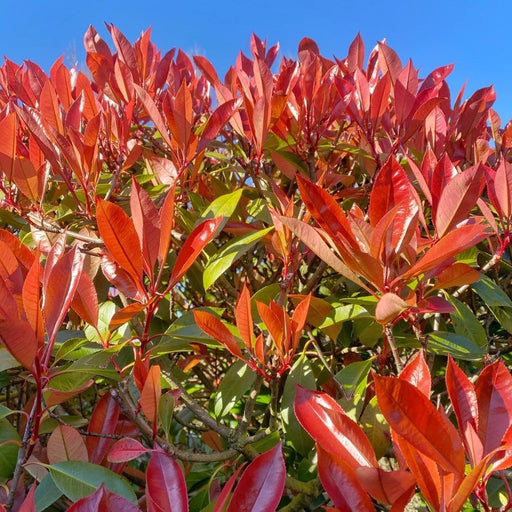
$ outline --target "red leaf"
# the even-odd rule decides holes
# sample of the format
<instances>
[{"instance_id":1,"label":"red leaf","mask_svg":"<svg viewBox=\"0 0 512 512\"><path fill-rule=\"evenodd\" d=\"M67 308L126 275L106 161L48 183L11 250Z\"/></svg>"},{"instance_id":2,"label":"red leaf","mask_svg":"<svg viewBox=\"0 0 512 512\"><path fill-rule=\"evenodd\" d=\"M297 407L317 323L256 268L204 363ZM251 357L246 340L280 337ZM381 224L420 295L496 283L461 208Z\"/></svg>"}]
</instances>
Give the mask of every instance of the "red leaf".
<instances>
[{"instance_id":1,"label":"red leaf","mask_svg":"<svg viewBox=\"0 0 512 512\"><path fill-rule=\"evenodd\" d=\"M440 238L452 229L459 223L464 220L475 205L483 190L485 183L484 175L482 166L478 165L467 169L450 180L441 193L435 216L435 224L437 233Z\"/></svg>"},{"instance_id":2,"label":"red leaf","mask_svg":"<svg viewBox=\"0 0 512 512\"><path fill-rule=\"evenodd\" d=\"M79 461L88 462L88 454L86 446L82 437L76 429L66 425L58 425L49 437L47 445L47 452L49 463L54 464L65 461Z\"/></svg>"},{"instance_id":3,"label":"red leaf","mask_svg":"<svg viewBox=\"0 0 512 512\"><path fill-rule=\"evenodd\" d=\"M202 330L208 335L223 345L234 355L243 360L243 355L238 345L238 340L217 317L210 313L203 311L193 310L195 321L200 328Z\"/></svg>"},{"instance_id":4,"label":"red leaf","mask_svg":"<svg viewBox=\"0 0 512 512\"><path fill-rule=\"evenodd\" d=\"M199 152L206 148L209 143L216 138L220 131L228 122L241 105L241 98L229 100L221 104L211 115L202 131L197 150Z\"/></svg>"},{"instance_id":5,"label":"red leaf","mask_svg":"<svg viewBox=\"0 0 512 512\"><path fill-rule=\"evenodd\" d=\"M44 344L44 330L41 306L41 283L43 274L43 270L39 260L39 251L37 251L33 264L26 276L22 291L23 303L23 308L25 312L26 318L33 330L40 346Z\"/></svg>"},{"instance_id":6,"label":"red leaf","mask_svg":"<svg viewBox=\"0 0 512 512\"><path fill-rule=\"evenodd\" d=\"M457 474L464 474L464 451L456 430L449 422L445 422L440 413L423 393L407 381L400 379L375 375L374 377L377 400L382 413L393 430L402 437L416 449L439 464L445 471Z\"/></svg>"},{"instance_id":7,"label":"red leaf","mask_svg":"<svg viewBox=\"0 0 512 512\"><path fill-rule=\"evenodd\" d=\"M488 187L489 197L500 216L508 218L512 217L512 165L503 158L500 162L493 181L488 180Z\"/></svg>"},{"instance_id":8,"label":"red leaf","mask_svg":"<svg viewBox=\"0 0 512 512\"><path fill-rule=\"evenodd\" d=\"M98 322L99 309L98 304L98 299L95 286L93 281L87 272L83 270L73 299L71 303L71 307L84 321L97 328Z\"/></svg>"},{"instance_id":9,"label":"red leaf","mask_svg":"<svg viewBox=\"0 0 512 512\"><path fill-rule=\"evenodd\" d=\"M50 125L53 129L62 134L64 133L62 118L62 114L54 87L48 79L43 86L39 100L39 106L42 116L42 120Z\"/></svg>"},{"instance_id":10,"label":"red leaf","mask_svg":"<svg viewBox=\"0 0 512 512\"><path fill-rule=\"evenodd\" d=\"M128 322L147 307L148 307L149 303L132 303L116 311L112 317L109 323L109 330L112 331L116 329L122 325Z\"/></svg>"},{"instance_id":11,"label":"red leaf","mask_svg":"<svg viewBox=\"0 0 512 512\"><path fill-rule=\"evenodd\" d=\"M159 365L152 365L150 368L140 396L140 404L146 418L155 426L158 420L158 409L161 392L161 384L160 379L161 373Z\"/></svg>"},{"instance_id":12,"label":"red leaf","mask_svg":"<svg viewBox=\"0 0 512 512\"><path fill-rule=\"evenodd\" d=\"M35 334L32 328L28 322L14 318L0 320L0 340L12 356L26 368L31 371L38 349L38 342Z\"/></svg>"},{"instance_id":13,"label":"red leaf","mask_svg":"<svg viewBox=\"0 0 512 512\"><path fill-rule=\"evenodd\" d=\"M385 471L379 467L377 468L361 467L355 469L355 474L362 488L380 503L392 505L399 500L405 495L411 498L416 484L416 479L410 472L405 470Z\"/></svg>"},{"instance_id":14,"label":"red leaf","mask_svg":"<svg viewBox=\"0 0 512 512\"><path fill-rule=\"evenodd\" d=\"M388 73L390 74L393 84L394 84L399 75L402 70L402 64L396 52L391 48L384 43L378 42L378 62L383 74Z\"/></svg>"},{"instance_id":15,"label":"red leaf","mask_svg":"<svg viewBox=\"0 0 512 512\"><path fill-rule=\"evenodd\" d=\"M374 512L375 508L370 498L361 485L354 471L356 469L350 466L345 460L338 455L325 449L319 445L317 446L318 460L318 469L320 480L324 488L335 505L342 512Z\"/></svg>"},{"instance_id":16,"label":"red leaf","mask_svg":"<svg viewBox=\"0 0 512 512\"><path fill-rule=\"evenodd\" d=\"M118 423L120 411L119 407L112 397L107 392L100 400L97 404L92 414L89 422L88 431L93 433L104 434L115 434ZM98 436L86 436L86 445L89 455L89 462L100 465L114 443L114 439Z\"/></svg>"},{"instance_id":17,"label":"red leaf","mask_svg":"<svg viewBox=\"0 0 512 512\"><path fill-rule=\"evenodd\" d=\"M84 256L80 251L76 245L67 253L60 257L47 276L45 270L45 279L46 285L43 291L43 304L42 308L47 331L50 341L54 340L69 309L79 282L82 271Z\"/></svg>"},{"instance_id":18,"label":"red leaf","mask_svg":"<svg viewBox=\"0 0 512 512\"><path fill-rule=\"evenodd\" d=\"M251 310L251 300L249 291L245 282L244 286L238 298L234 313L235 313L236 323L238 329L241 337L245 345L250 349L253 345L253 329L254 329Z\"/></svg>"},{"instance_id":19,"label":"red leaf","mask_svg":"<svg viewBox=\"0 0 512 512\"><path fill-rule=\"evenodd\" d=\"M331 194L297 174L297 181L302 199L308 210L320 227L326 231L334 241L340 236L343 238L350 247L359 248L351 230L350 224L345 214Z\"/></svg>"},{"instance_id":20,"label":"red leaf","mask_svg":"<svg viewBox=\"0 0 512 512\"><path fill-rule=\"evenodd\" d=\"M35 495L35 493L37 485L38 484L34 483L31 488L21 506L18 511L19 512L36 512Z\"/></svg>"},{"instance_id":21,"label":"red leaf","mask_svg":"<svg viewBox=\"0 0 512 512\"><path fill-rule=\"evenodd\" d=\"M141 188L137 180L133 177L132 182L132 192L130 198L130 204L133 224L140 240L140 246L142 251L147 276L152 276L154 266L158 256L160 240L160 227L158 211L153 202L145 190Z\"/></svg>"},{"instance_id":22,"label":"red leaf","mask_svg":"<svg viewBox=\"0 0 512 512\"><path fill-rule=\"evenodd\" d=\"M286 474L286 469L282 451L281 441L274 448L256 457L248 466L243 473L241 478L234 492L226 512L274 512L279 504L284 489Z\"/></svg>"},{"instance_id":23,"label":"red leaf","mask_svg":"<svg viewBox=\"0 0 512 512\"><path fill-rule=\"evenodd\" d=\"M10 112L7 116L0 120L0 168L8 181L11 181L13 176L17 149L17 117L14 112Z\"/></svg>"},{"instance_id":24,"label":"red leaf","mask_svg":"<svg viewBox=\"0 0 512 512\"><path fill-rule=\"evenodd\" d=\"M224 486L218 497L214 507L213 512L224 512L229 496L239 474L245 466L245 464L241 464L243 465L239 466Z\"/></svg>"},{"instance_id":25,"label":"red leaf","mask_svg":"<svg viewBox=\"0 0 512 512\"><path fill-rule=\"evenodd\" d=\"M374 451L367 437L357 423L353 421L329 395L310 390L297 386L294 407L295 413L301 425L317 443L323 449L345 461L347 465L354 469L360 466L377 467L377 462Z\"/></svg>"},{"instance_id":26,"label":"red leaf","mask_svg":"<svg viewBox=\"0 0 512 512\"><path fill-rule=\"evenodd\" d=\"M115 510L121 510L124 512L141 512L141 509L123 497L114 493L106 488L102 482L100 487L92 494L79 500L70 506L67 510L69 512L111 512Z\"/></svg>"},{"instance_id":27,"label":"red leaf","mask_svg":"<svg viewBox=\"0 0 512 512\"><path fill-rule=\"evenodd\" d=\"M376 226L381 218L385 216L389 211L399 204L407 205L408 210L414 210L417 206L414 198L411 192L411 185L407 176L404 170L399 164L394 156L391 156L380 170L375 179L371 194L368 212L371 225Z\"/></svg>"},{"instance_id":28,"label":"red leaf","mask_svg":"<svg viewBox=\"0 0 512 512\"><path fill-rule=\"evenodd\" d=\"M478 403L479 416L478 427L478 433L483 445L483 454L484 456L490 453L500 445L505 434L512 423L512 377L506 367L500 360L484 368L478 379L475 386L475 390Z\"/></svg>"},{"instance_id":29,"label":"red leaf","mask_svg":"<svg viewBox=\"0 0 512 512\"><path fill-rule=\"evenodd\" d=\"M138 236L132 221L121 207L98 197L96 205L96 210L98 229L107 249L116 263L130 275L135 283L139 284L142 277L142 256Z\"/></svg>"},{"instance_id":30,"label":"red leaf","mask_svg":"<svg viewBox=\"0 0 512 512\"><path fill-rule=\"evenodd\" d=\"M419 390L428 398L430 397L431 385L431 378L430 371L424 357L424 353L422 349L411 359L401 373L399 377L413 385Z\"/></svg>"},{"instance_id":31,"label":"red leaf","mask_svg":"<svg viewBox=\"0 0 512 512\"><path fill-rule=\"evenodd\" d=\"M177 257L169 282L169 288L173 287L191 266L204 248L213 238L224 217L219 217L214 219L204 221L193 229L193 230L187 238Z\"/></svg>"},{"instance_id":32,"label":"red leaf","mask_svg":"<svg viewBox=\"0 0 512 512\"><path fill-rule=\"evenodd\" d=\"M108 461L114 463L128 462L129 461L137 458L153 450L144 447L138 440L131 438L125 438L116 442L108 454Z\"/></svg>"},{"instance_id":33,"label":"red leaf","mask_svg":"<svg viewBox=\"0 0 512 512\"><path fill-rule=\"evenodd\" d=\"M160 265L163 265L166 260L170 246L171 236L174 218L175 194L175 190L174 186L168 190L163 204L159 212L160 233L159 238L159 243L158 260Z\"/></svg>"},{"instance_id":34,"label":"red leaf","mask_svg":"<svg viewBox=\"0 0 512 512\"><path fill-rule=\"evenodd\" d=\"M156 452L152 456L147 467L146 474L146 486L147 512L188 512L188 506L187 489L183 473L177 462L164 453Z\"/></svg>"},{"instance_id":35,"label":"red leaf","mask_svg":"<svg viewBox=\"0 0 512 512\"><path fill-rule=\"evenodd\" d=\"M446 386L457 420L459 427L459 431L464 434L464 442L467 452L471 459L473 466L482 459L483 451L483 447L481 441L475 446L473 439L468 432L470 424L473 432L478 432L479 414L477 396L473 384L459 367L454 363L453 358L449 355L446 373Z\"/></svg>"},{"instance_id":36,"label":"red leaf","mask_svg":"<svg viewBox=\"0 0 512 512\"><path fill-rule=\"evenodd\" d=\"M434 289L444 289L452 287L458 287L471 284L479 280L480 276L478 271L467 264L463 263L454 263L449 267L442 271L438 276Z\"/></svg>"},{"instance_id":37,"label":"red leaf","mask_svg":"<svg viewBox=\"0 0 512 512\"><path fill-rule=\"evenodd\" d=\"M350 72L354 72L356 68L363 69L364 61L364 55L365 53L364 44L361 36L359 32L350 45L347 58L347 62L348 68Z\"/></svg>"},{"instance_id":38,"label":"red leaf","mask_svg":"<svg viewBox=\"0 0 512 512\"><path fill-rule=\"evenodd\" d=\"M403 274L399 277L402 279L409 279L424 273L433 271L438 267L444 266L450 258L474 246L490 235L486 231L486 226L481 223L475 223L462 226L451 231L442 238L427 251L424 256Z\"/></svg>"}]
</instances>

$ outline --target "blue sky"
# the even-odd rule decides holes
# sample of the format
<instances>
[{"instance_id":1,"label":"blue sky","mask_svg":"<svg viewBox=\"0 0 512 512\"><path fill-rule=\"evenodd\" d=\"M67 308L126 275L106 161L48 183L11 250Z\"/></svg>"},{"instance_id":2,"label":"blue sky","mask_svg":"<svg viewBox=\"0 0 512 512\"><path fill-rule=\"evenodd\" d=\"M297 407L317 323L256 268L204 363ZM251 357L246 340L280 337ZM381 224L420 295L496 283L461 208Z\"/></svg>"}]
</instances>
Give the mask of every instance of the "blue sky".
<instances>
[{"instance_id":1,"label":"blue sky","mask_svg":"<svg viewBox=\"0 0 512 512\"><path fill-rule=\"evenodd\" d=\"M295 57L298 43L303 36L314 38L325 56L345 57L350 43L357 33L361 32L368 53L377 41L386 38L389 45L396 50L404 63L411 58L423 77L438 66L455 62L455 69L449 81L454 98L462 85L467 81L466 96L481 87L494 84L498 97L495 107L504 125L512 116L512 2L505 0L484 1L476 0L433 0L429 2L360 0L334 0L319 2L312 0L207 1L83 0L72 2L57 0L2 0L0 6L0 53L19 63L26 59L34 61L47 70L55 59L64 54L66 63L70 65L75 57L81 65L84 61L82 36L90 23L109 41L104 22L114 23L133 42L144 29L152 26L153 41L163 51L177 46L190 53L199 53L209 58L222 76L241 49L247 52L250 34L254 32L271 43L279 42L282 56Z\"/></svg>"}]
</instances>

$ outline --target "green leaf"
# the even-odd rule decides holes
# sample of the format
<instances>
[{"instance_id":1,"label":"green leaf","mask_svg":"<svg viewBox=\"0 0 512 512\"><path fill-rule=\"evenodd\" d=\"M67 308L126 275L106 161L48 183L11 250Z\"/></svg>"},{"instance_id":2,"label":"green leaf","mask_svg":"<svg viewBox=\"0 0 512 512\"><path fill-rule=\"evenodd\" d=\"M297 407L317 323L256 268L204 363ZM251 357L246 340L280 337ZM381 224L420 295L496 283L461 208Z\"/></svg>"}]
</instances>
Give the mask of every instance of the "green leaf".
<instances>
[{"instance_id":1,"label":"green leaf","mask_svg":"<svg viewBox=\"0 0 512 512\"><path fill-rule=\"evenodd\" d=\"M336 378L342 385L349 399L354 398L358 401L362 397L364 396L367 382L367 377L372 365L373 359L374 358L363 361L357 361L346 366L336 374Z\"/></svg>"},{"instance_id":2,"label":"green leaf","mask_svg":"<svg viewBox=\"0 0 512 512\"><path fill-rule=\"evenodd\" d=\"M2 405L0 405L0 420L1 420L10 415L19 412L9 409L9 408Z\"/></svg>"},{"instance_id":3,"label":"green leaf","mask_svg":"<svg viewBox=\"0 0 512 512\"><path fill-rule=\"evenodd\" d=\"M245 234L235 238L223 247L221 251L214 256L208 263L204 269L203 280L204 289L206 290L215 283L218 278L226 271L230 268L232 264L249 251L253 246L257 244L259 240L274 228L270 227L265 229Z\"/></svg>"},{"instance_id":4,"label":"green leaf","mask_svg":"<svg viewBox=\"0 0 512 512\"><path fill-rule=\"evenodd\" d=\"M222 195L214 200L204 211L201 216L201 220L220 217L224 217L226 222L236 210L244 189L239 189L230 193Z\"/></svg>"},{"instance_id":5,"label":"green leaf","mask_svg":"<svg viewBox=\"0 0 512 512\"><path fill-rule=\"evenodd\" d=\"M4 418L5 419L0 419L0 478L4 478L9 479L13 474L16 464L19 448L20 437L18 433L8 420Z\"/></svg>"},{"instance_id":6,"label":"green leaf","mask_svg":"<svg viewBox=\"0 0 512 512\"><path fill-rule=\"evenodd\" d=\"M467 305L453 297L449 294L445 294L446 299L455 307L455 311L450 314L455 333L463 336L469 339L480 347L485 347L487 344L487 337L483 327L472 311Z\"/></svg>"},{"instance_id":7,"label":"green leaf","mask_svg":"<svg viewBox=\"0 0 512 512\"><path fill-rule=\"evenodd\" d=\"M428 334L428 347L437 354L444 355L452 355L455 359L472 360L480 360L485 356L485 351L468 338L455 333L438 331Z\"/></svg>"},{"instance_id":8,"label":"green leaf","mask_svg":"<svg viewBox=\"0 0 512 512\"><path fill-rule=\"evenodd\" d=\"M234 406L243 395L254 383L256 376L254 372L243 362L239 360L232 365L226 373L213 399L213 405L215 416L220 419L228 415Z\"/></svg>"},{"instance_id":9,"label":"green leaf","mask_svg":"<svg viewBox=\"0 0 512 512\"><path fill-rule=\"evenodd\" d=\"M41 512L46 509L56 501L63 495L62 491L56 486L50 474L47 474L41 481L37 486L35 493L35 497L36 511Z\"/></svg>"},{"instance_id":10,"label":"green leaf","mask_svg":"<svg viewBox=\"0 0 512 512\"><path fill-rule=\"evenodd\" d=\"M9 369L14 368L21 366L19 362L4 348L0 346L0 372L2 372Z\"/></svg>"},{"instance_id":11,"label":"green leaf","mask_svg":"<svg viewBox=\"0 0 512 512\"><path fill-rule=\"evenodd\" d=\"M293 404L295 396L296 385L298 384L305 388L316 390L316 384L314 375L310 364L303 353L295 362L290 371L286 380L281 401L281 417L283 424L283 429L285 433L287 442L298 452L305 457L309 455L313 447L314 443L313 439L307 434L298 421L294 413Z\"/></svg>"},{"instance_id":12,"label":"green leaf","mask_svg":"<svg viewBox=\"0 0 512 512\"><path fill-rule=\"evenodd\" d=\"M378 407L375 395L366 406L360 418L359 423L366 434L373 448L374 448L377 459L379 459L384 456L389 445L389 427Z\"/></svg>"},{"instance_id":13,"label":"green leaf","mask_svg":"<svg viewBox=\"0 0 512 512\"><path fill-rule=\"evenodd\" d=\"M169 392L162 394L159 403L158 413L160 424L167 437L169 435L175 406L175 401L174 396Z\"/></svg>"},{"instance_id":14,"label":"green leaf","mask_svg":"<svg viewBox=\"0 0 512 512\"><path fill-rule=\"evenodd\" d=\"M503 306L512 308L512 301L499 285L486 276L482 274L479 280L472 285L473 290L479 295L487 306L491 309L498 306Z\"/></svg>"},{"instance_id":15,"label":"green leaf","mask_svg":"<svg viewBox=\"0 0 512 512\"><path fill-rule=\"evenodd\" d=\"M98 489L102 483L111 491L122 496L136 505L137 501L136 496L128 481L120 476L101 466L81 461L65 461L53 465L47 466L55 484L70 500L75 501L91 494Z\"/></svg>"}]
</instances>

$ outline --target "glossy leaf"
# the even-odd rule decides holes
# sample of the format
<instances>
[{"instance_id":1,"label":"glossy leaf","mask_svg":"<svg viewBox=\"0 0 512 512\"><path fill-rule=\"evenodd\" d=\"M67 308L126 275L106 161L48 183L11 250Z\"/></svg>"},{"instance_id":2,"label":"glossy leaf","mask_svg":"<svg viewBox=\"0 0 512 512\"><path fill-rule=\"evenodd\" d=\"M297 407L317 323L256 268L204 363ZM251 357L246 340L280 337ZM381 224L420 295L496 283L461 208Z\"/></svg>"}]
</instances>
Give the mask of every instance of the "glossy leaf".
<instances>
[{"instance_id":1,"label":"glossy leaf","mask_svg":"<svg viewBox=\"0 0 512 512\"><path fill-rule=\"evenodd\" d=\"M431 385L431 377L429 369L425 359L423 351L419 351L407 364L400 374L400 379L407 381L419 390L428 398L430 397Z\"/></svg>"},{"instance_id":2,"label":"glossy leaf","mask_svg":"<svg viewBox=\"0 0 512 512\"><path fill-rule=\"evenodd\" d=\"M107 392L100 400L97 404L90 419L88 429L91 432L101 434L114 434L117 427L120 412L119 407L112 397ZM89 455L89 461L96 464L100 464L107 454L114 443L114 439L98 436L87 436L86 441L86 445Z\"/></svg>"},{"instance_id":3,"label":"glossy leaf","mask_svg":"<svg viewBox=\"0 0 512 512\"><path fill-rule=\"evenodd\" d=\"M414 386L405 380L388 377L382 377L374 375L377 399L380 409L393 430L402 437L416 449L438 463L445 471L460 474L464 474L464 452L457 433L452 425L448 424L442 419L441 415L427 397Z\"/></svg>"},{"instance_id":4,"label":"glossy leaf","mask_svg":"<svg viewBox=\"0 0 512 512\"><path fill-rule=\"evenodd\" d=\"M68 512L109 512L113 510L123 510L123 512L140 512L141 509L125 498L111 491L102 484L94 493L75 502L68 510Z\"/></svg>"},{"instance_id":5,"label":"glossy leaf","mask_svg":"<svg viewBox=\"0 0 512 512\"><path fill-rule=\"evenodd\" d=\"M8 320L4 319L0 320L0 340L5 347L15 359L29 370L31 370L38 350L38 341L32 328L28 322L14 318Z\"/></svg>"},{"instance_id":6,"label":"glossy leaf","mask_svg":"<svg viewBox=\"0 0 512 512\"><path fill-rule=\"evenodd\" d=\"M223 219L222 216L218 218L204 221L193 230L187 238L179 253L172 272L169 285L170 287L174 286L190 267L194 262L204 248L213 238Z\"/></svg>"},{"instance_id":7,"label":"glossy leaf","mask_svg":"<svg viewBox=\"0 0 512 512\"><path fill-rule=\"evenodd\" d=\"M274 512L277 508L284 490L286 472L281 443L278 443L275 447L268 451L259 455L250 463L244 471L230 501L227 512Z\"/></svg>"},{"instance_id":8,"label":"glossy leaf","mask_svg":"<svg viewBox=\"0 0 512 512\"><path fill-rule=\"evenodd\" d=\"M146 418L154 425L156 425L158 418L158 409L161 393L161 384L160 380L161 376L160 365L152 365L150 368L140 396L140 404Z\"/></svg>"},{"instance_id":9,"label":"glossy leaf","mask_svg":"<svg viewBox=\"0 0 512 512\"><path fill-rule=\"evenodd\" d=\"M98 489L102 484L111 491L121 496L133 504L137 502L135 494L128 481L104 467L81 461L65 461L47 467L55 484L71 501L76 501L87 496Z\"/></svg>"},{"instance_id":10,"label":"glossy leaf","mask_svg":"<svg viewBox=\"0 0 512 512\"><path fill-rule=\"evenodd\" d=\"M146 488L147 512L188 512L188 507L187 490L183 473L178 463L164 453L155 452L152 456L147 467L146 474Z\"/></svg>"},{"instance_id":11,"label":"glossy leaf","mask_svg":"<svg viewBox=\"0 0 512 512\"><path fill-rule=\"evenodd\" d=\"M355 468L349 465L345 460L335 453L325 449L317 445L318 461L318 468L320 480L324 488L333 502L340 511L347 512L374 512L375 509L370 498L361 485L355 473Z\"/></svg>"},{"instance_id":12,"label":"glossy leaf","mask_svg":"<svg viewBox=\"0 0 512 512\"><path fill-rule=\"evenodd\" d=\"M139 283L142 277L142 255L140 249L139 239L133 223L126 213L119 206L98 197L96 205L96 212L99 232L111 256L118 265L129 274L135 283Z\"/></svg>"},{"instance_id":13,"label":"glossy leaf","mask_svg":"<svg viewBox=\"0 0 512 512\"><path fill-rule=\"evenodd\" d=\"M302 426L316 442L323 449L345 461L347 465L354 469L360 466L377 467L377 462L373 448L359 425L346 415L339 405L328 395L297 386L294 407L296 416Z\"/></svg>"}]
</instances>

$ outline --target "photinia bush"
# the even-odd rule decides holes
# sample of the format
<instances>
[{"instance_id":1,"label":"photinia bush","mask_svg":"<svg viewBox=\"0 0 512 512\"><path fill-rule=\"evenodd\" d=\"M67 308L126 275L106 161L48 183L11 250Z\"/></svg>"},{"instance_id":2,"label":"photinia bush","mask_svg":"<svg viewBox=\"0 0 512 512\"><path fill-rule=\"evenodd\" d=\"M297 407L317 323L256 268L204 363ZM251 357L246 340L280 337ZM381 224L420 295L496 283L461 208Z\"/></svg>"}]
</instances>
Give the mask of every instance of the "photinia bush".
<instances>
[{"instance_id":1,"label":"photinia bush","mask_svg":"<svg viewBox=\"0 0 512 512\"><path fill-rule=\"evenodd\" d=\"M85 34L86 63L70 70L59 58L47 73L30 60L20 65L6 59L0 69L0 497L4 511L72 511L223 512L425 510L452 512L463 510L504 511L512 509L512 450L511 301L512 123L503 126L492 106L496 96L492 87L452 98L446 79L453 66L440 67L423 78L383 42L367 55L358 35L344 58L327 59L310 38L301 40L297 59L277 58L279 49L252 35L249 55L241 54L222 80L208 60L173 49L163 55L151 41L149 29L133 44L114 25L107 25L114 46L109 46L91 26Z\"/></svg>"}]
</instances>

